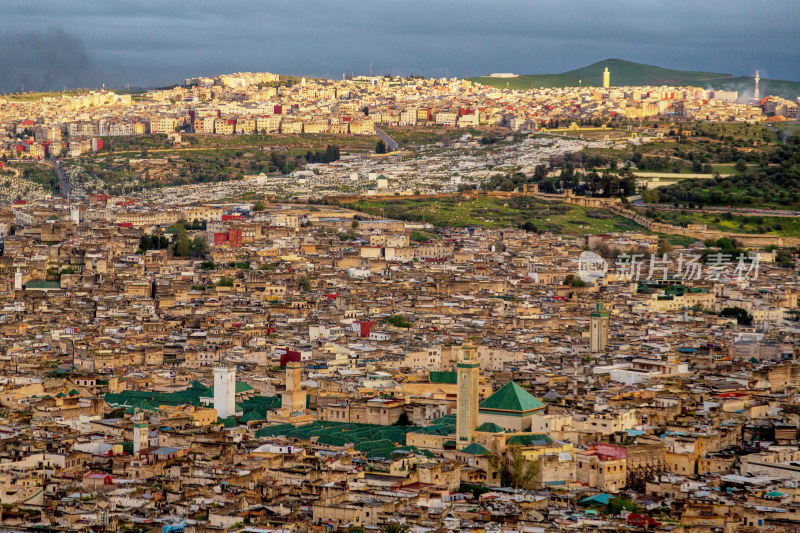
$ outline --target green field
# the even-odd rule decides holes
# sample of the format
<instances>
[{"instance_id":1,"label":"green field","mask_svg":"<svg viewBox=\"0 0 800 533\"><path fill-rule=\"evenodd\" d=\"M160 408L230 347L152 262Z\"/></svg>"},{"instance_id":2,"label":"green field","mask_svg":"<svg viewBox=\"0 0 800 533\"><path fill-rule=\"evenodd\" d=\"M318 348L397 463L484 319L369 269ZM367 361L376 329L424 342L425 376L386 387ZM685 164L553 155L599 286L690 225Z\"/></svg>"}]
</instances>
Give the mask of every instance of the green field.
<instances>
[{"instance_id":1,"label":"green field","mask_svg":"<svg viewBox=\"0 0 800 533\"><path fill-rule=\"evenodd\" d=\"M26 179L43 186L46 189L52 194L59 195L59 187L58 180L55 173L51 167L42 163L32 162L30 163L20 163L15 166L22 171L21 176Z\"/></svg>"},{"instance_id":2,"label":"green field","mask_svg":"<svg viewBox=\"0 0 800 533\"><path fill-rule=\"evenodd\" d=\"M1 96L13 102L35 102L47 97L72 96L80 95L91 91L91 89L73 89L75 90L46 92L37 92L35 91L19 93L11 93L0 95Z\"/></svg>"},{"instance_id":3,"label":"green field","mask_svg":"<svg viewBox=\"0 0 800 533\"><path fill-rule=\"evenodd\" d=\"M796 122L786 122L780 123L774 123L773 126L790 134L794 136L800 135L800 123Z\"/></svg>"},{"instance_id":4,"label":"green field","mask_svg":"<svg viewBox=\"0 0 800 533\"><path fill-rule=\"evenodd\" d=\"M508 88L515 89L530 89L532 83L534 87L554 87L601 86L604 68L608 68L611 74L611 85L616 86L659 85L698 84L706 80L725 78L731 78L729 74L695 71L675 70L618 59L607 59L587 66L557 74L545 74L523 75L511 79L483 77L471 79L480 83L496 87L505 88L508 82Z\"/></svg>"},{"instance_id":5,"label":"green field","mask_svg":"<svg viewBox=\"0 0 800 533\"><path fill-rule=\"evenodd\" d=\"M754 84L753 78L745 76L734 77L729 74L710 72L668 69L619 59L607 59L584 67L557 74L543 74L521 75L515 78L502 78L480 77L470 78L471 81L499 88L526 90L533 88L552 88L586 86L602 86L603 71L607 66L611 75L611 86L667 85L672 86L696 86L709 89L738 90L741 97L751 96ZM766 79L762 78L760 82L761 94L779 96L790 99L794 99L800 96L800 82Z\"/></svg>"},{"instance_id":6,"label":"green field","mask_svg":"<svg viewBox=\"0 0 800 533\"><path fill-rule=\"evenodd\" d=\"M775 217L704 213L693 211L659 211L655 218L661 221L683 226L699 223L706 224L708 228L727 232L778 235L789 237L800 237L800 217Z\"/></svg>"},{"instance_id":7,"label":"green field","mask_svg":"<svg viewBox=\"0 0 800 533\"><path fill-rule=\"evenodd\" d=\"M670 234L658 233L657 235L663 240L671 245L676 246L686 247L698 241L698 239L681 235L674 235Z\"/></svg>"},{"instance_id":8,"label":"green field","mask_svg":"<svg viewBox=\"0 0 800 533\"><path fill-rule=\"evenodd\" d=\"M450 199L429 199L419 198L382 201L362 201L344 206L368 213L396 219L427 222L440 227L459 227L480 226L490 228L519 227L527 222L531 223L540 231L549 231L573 235L633 231L645 231L641 226L623 217L613 216L606 211L523 197L508 199L497 199L482 197L474 200ZM609 216L609 218L595 218L598 216Z\"/></svg>"},{"instance_id":9,"label":"green field","mask_svg":"<svg viewBox=\"0 0 800 533\"><path fill-rule=\"evenodd\" d=\"M308 150L324 150L328 144L339 145L342 150L361 151L374 151L378 136L335 135L329 134L299 134L235 135L224 136L208 135L182 134L183 148L173 149L171 144L163 134L148 135L109 137L103 137L105 146L104 151L125 152L147 150L171 151L178 152L185 149L196 150L200 149L217 150L221 149L260 150L280 147L303 154Z\"/></svg>"},{"instance_id":10,"label":"green field","mask_svg":"<svg viewBox=\"0 0 800 533\"><path fill-rule=\"evenodd\" d=\"M412 127L403 127L385 128L384 126L383 131L398 143L402 147L414 145L421 145L435 143L447 138L451 140L459 138L463 134L468 132L463 129L447 128L427 128L423 129ZM482 131L474 130L473 135L481 135ZM375 141L371 147L375 149Z\"/></svg>"}]
</instances>

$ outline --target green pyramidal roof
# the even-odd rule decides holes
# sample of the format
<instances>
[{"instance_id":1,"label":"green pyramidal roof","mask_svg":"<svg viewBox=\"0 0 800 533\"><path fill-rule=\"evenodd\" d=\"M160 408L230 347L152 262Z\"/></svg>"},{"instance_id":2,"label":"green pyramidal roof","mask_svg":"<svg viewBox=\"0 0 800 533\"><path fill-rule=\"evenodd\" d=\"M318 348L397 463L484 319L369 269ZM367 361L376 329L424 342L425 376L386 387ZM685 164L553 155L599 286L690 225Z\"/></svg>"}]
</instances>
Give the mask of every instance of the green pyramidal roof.
<instances>
[{"instance_id":1,"label":"green pyramidal roof","mask_svg":"<svg viewBox=\"0 0 800 533\"><path fill-rule=\"evenodd\" d=\"M505 431L503 428L496 424L491 422L486 422L475 428L476 433L477 432L501 433Z\"/></svg>"},{"instance_id":2,"label":"green pyramidal roof","mask_svg":"<svg viewBox=\"0 0 800 533\"><path fill-rule=\"evenodd\" d=\"M473 443L461 450L462 454L463 453L474 455L491 455L491 452L483 446L477 443Z\"/></svg>"},{"instance_id":3,"label":"green pyramidal roof","mask_svg":"<svg viewBox=\"0 0 800 533\"><path fill-rule=\"evenodd\" d=\"M518 412L523 412L540 409L546 407L543 403L512 381L508 383L485 400L479 405L480 409L488 409Z\"/></svg>"}]
</instances>

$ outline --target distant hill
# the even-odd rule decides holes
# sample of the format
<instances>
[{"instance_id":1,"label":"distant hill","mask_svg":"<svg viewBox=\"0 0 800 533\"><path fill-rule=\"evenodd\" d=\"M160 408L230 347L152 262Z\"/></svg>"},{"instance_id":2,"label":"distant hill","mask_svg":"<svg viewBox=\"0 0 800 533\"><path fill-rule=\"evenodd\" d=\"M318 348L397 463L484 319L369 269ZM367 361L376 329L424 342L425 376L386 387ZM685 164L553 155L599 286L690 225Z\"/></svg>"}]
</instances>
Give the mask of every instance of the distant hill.
<instances>
[{"instance_id":1,"label":"distant hill","mask_svg":"<svg viewBox=\"0 0 800 533\"><path fill-rule=\"evenodd\" d=\"M523 90L533 88L552 88L586 86L601 86L603 70L607 67L611 74L611 86L667 85L681 86L686 85L697 86L709 89L738 90L740 95L751 96L754 86L753 77L734 77L729 74L709 72L675 70L618 59L607 59L584 67L558 74L541 74L523 75L513 78L474 77L470 80L494 87ZM760 86L762 96L773 95L796 100L800 94L800 82L765 79L761 78Z\"/></svg>"}]
</instances>

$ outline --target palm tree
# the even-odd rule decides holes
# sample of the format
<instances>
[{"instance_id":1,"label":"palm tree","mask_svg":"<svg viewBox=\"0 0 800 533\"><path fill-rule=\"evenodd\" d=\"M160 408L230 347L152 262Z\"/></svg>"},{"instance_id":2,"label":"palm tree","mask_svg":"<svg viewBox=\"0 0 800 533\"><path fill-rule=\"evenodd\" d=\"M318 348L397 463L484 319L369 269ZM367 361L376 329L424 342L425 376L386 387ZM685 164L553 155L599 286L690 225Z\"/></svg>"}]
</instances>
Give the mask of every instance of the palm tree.
<instances>
[{"instance_id":1,"label":"palm tree","mask_svg":"<svg viewBox=\"0 0 800 533\"><path fill-rule=\"evenodd\" d=\"M409 533L411 530L409 526L403 523L395 522L388 522L381 526L380 527L380 533Z\"/></svg>"}]
</instances>

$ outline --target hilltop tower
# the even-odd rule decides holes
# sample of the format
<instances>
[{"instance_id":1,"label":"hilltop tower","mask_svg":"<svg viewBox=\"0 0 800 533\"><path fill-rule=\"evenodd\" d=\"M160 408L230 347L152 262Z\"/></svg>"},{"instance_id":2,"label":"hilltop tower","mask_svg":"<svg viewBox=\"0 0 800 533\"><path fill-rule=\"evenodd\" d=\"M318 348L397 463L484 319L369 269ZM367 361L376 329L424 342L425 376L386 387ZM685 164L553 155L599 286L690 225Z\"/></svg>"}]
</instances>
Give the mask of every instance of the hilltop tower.
<instances>
[{"instance_id":1,"label":"hilltop tower","mask_svg":"<svg viewBox=\"0 0 800 533\"><path fill-rule=\"evenodd\" d=\"M759 73L760 72L756 71L755 76L755 80L754 97L752 97L756 100L760 100L760 95L759 84L760 78Z\"/></svg>"},{"instance_id":2,"label":"hilltop tower","mask_svg":"<svg viewBox=\"0 0 800 533\"><path fill-rule=\"evenodd\" d=\"M478 382L480 365L476 358L476 348L470 344L465 344L462 348L463 357L457 364L457 398L456 421L456 443L458 449L462 449L472 443L474 431L478 424L479 404Z\"/></svg>"},{"instance_id":3,"label":"hilltop tower","mask_svg":"<svg viewBox=\"0 0 800 533\"><path fill-rule=\"evenodd\" d=\"M604 303L597 303L595 311L590 314L590 351L595 353L603 351L608 343L609 329L609 316L608 312L604 310Z\"/></svg>"},{"instance_id":4,"label":"hilltop tower","mask_svg":"<svg viewBox=\"0 0 800 533\"><path fill-rule=\"evenodd\" d=\"M227 367L215 367L213 371L214 375L214 408L217 412L217 416L221 419L227 418L235 414L235 369Z\"/></svg>"},{"instance_id":5,"label":"hilltop tower","mask_svg":"<svg viewBox=\"0 0 800 533\"><path fill-rule=\"evenodd\" d=\"M606 67L603 73L603 87L605 88L609 88L610 86L610 73L608 69L608 67Z\"/></svg>"}]
</instances>

